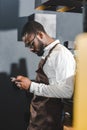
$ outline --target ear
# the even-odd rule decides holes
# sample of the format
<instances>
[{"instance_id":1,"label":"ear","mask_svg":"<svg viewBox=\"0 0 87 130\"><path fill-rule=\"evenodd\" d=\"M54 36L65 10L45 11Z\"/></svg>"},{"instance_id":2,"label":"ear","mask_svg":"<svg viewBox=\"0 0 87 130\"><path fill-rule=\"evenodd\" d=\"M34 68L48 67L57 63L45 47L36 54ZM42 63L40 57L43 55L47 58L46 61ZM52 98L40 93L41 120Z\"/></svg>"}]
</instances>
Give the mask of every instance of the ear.
<instances>
[{"instance_id":1,"label":"ear","mask_svg":"<svg viewBox=\"0 0 87 130\"><path fill-rule=\"evenodd\" d=\"M43 38L44 34L44 33L40 31L37 33L37 37L41 39Z\"/></svg>"}]
</instances>

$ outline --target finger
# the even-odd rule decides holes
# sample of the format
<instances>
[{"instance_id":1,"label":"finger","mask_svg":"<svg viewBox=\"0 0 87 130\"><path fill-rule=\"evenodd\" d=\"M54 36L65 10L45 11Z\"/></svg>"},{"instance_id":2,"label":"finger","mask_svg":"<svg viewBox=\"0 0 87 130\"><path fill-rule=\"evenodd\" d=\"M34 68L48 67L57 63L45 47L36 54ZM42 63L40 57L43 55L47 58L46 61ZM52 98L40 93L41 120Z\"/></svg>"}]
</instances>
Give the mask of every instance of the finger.
<instances>
[{"instance_id":1,"label":"finger","mask_svg":"<svg viewBox=\"0 0 87 130\"><path fill-rule=\"evenodd\" d=\"M15 82L16 80L16 78L14 77L12 77L10 78L12 82Z\"/></svg>"},{"instance_id":2,"label":"finger","mask_svg":"<svg viewBox=\"0 0 87 130\"><path fill-rule=\"evenodd\" d=\"M17 76L16 80L20 81L20 80L24 77L20 75L18 76Z\"/></svg>"},{"instance_id":3,"label":"finger","mask_svg":"<svg viewBox=\"0 0 87 130\"><path fill-rule=\"evenodd\" d=\"M18 88L22 89L22 87L21 83L18 83L16 84Z\"/></svg>"},{"instance_id":4,"label":"finger","mask_svg":"<svg viewBox=\"0 0 87 130\"><path fill-rule=\"evenodd\" d=\"M21 86L22 85L18 83L17 86L18 87L20 88Z\"/></svg>"}]
</instances>

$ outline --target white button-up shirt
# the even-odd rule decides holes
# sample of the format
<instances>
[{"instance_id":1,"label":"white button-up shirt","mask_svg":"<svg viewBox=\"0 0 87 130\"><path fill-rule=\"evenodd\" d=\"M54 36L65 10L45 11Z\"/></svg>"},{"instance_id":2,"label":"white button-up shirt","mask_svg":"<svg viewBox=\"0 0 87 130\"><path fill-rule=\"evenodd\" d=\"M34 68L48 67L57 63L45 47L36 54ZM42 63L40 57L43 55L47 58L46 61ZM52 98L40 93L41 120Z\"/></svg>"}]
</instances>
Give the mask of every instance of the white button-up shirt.
<instances>
[{"instance_id":1,"label":"white button-up shirt","mask_svg":"<svg viewBox=\"0 0 87 130\"><path fill-rule=\"evenodd\" d=\"M57 40L55 41L47 46L48 47L45 47L44 51L45 51L43 56L41 57L44 58L48 55L50 49L54 46L55 46L55 44L59 43L52 51L47 60L43 68L43 69L49 80L49 85L48 85L41 83L32 82L30 88L30 92L33 93L34 93L34 95L49 97L64 98L70 98L72 96L74 88L74 82L75 72L76 64L73 56L71 52L65 47L61 44L60 45L59 40Z\"/></svg>"}]
</instances>

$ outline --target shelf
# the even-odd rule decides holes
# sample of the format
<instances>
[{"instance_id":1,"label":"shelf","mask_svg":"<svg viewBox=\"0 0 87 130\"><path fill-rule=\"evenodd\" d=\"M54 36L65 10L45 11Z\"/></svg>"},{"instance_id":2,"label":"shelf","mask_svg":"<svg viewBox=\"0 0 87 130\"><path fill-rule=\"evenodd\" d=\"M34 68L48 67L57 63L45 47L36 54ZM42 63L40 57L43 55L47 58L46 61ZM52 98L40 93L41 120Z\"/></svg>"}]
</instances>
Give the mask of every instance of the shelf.
<instances>
[{"instance_id":1,"label":"shelf","mask_svg":"<svg viewBox=\"0 0 87 130\"><path fill-rule=\"evenodd\" d=\"M39 1L36 0L35 3L35 9L38 10L45 10L49 11L64 12L71 12L78 13L82 13L83 5L84 2L83 1L85 0L37 0ZM84 1L86 2L87 2L87 0Z\"/></svg>"}]
</instances>

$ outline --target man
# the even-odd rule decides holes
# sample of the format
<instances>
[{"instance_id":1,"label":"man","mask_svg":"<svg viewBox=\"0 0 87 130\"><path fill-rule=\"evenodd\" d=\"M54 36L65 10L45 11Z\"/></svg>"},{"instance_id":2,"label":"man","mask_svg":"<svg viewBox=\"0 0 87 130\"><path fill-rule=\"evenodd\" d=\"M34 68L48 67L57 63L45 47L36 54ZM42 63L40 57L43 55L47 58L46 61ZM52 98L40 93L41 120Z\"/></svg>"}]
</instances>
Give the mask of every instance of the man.
<instances>
[{"instance_id":1,"label":"man","mask_svg":"<svg viewBox=\"0 0 87 130\"><path fill-rule=\"evenodd\" d=\"M63 106L61 100L64 98L71 98L72 94L73 94L74 84L75 65L75 61L72 54L71 53L68 49L61 44L59 40L55 40L48 35L45 30L43 26L39 23L35 21L30 21L32 22L27 22L24 26L22 34L22 39L25 44L25 46L29 48L30 50L31 51L35 53L39 56L42 56L41 60L38 67L36 79L36 82L32 81L28 78L20 75L13 79L12 80L20 89L24 89L34 94L34 96L31 102L31 107L30 112L31 110L31 115L29 125L27 130L61 130L63 129L62 120L62 110Z\"/></svg>"}]
</instances>

